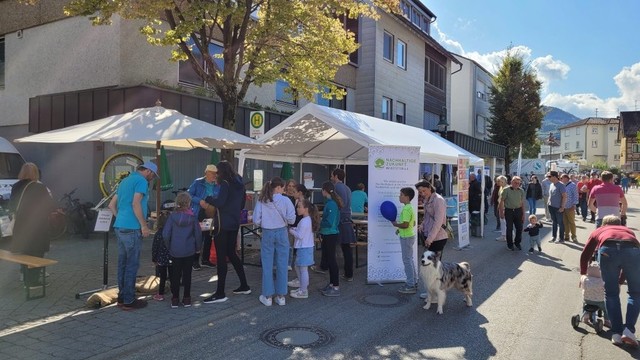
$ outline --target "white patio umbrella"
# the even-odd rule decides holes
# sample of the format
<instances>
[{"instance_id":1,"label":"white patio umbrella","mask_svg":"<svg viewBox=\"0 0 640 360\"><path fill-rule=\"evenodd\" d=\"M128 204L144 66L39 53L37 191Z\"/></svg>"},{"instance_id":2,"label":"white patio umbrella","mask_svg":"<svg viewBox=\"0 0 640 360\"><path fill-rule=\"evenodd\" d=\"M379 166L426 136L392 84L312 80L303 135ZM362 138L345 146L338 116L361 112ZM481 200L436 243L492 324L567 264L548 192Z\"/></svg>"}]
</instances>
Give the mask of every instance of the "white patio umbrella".
<instances>
[{"instance_id":1,"label":"white patio umbrella","mask_svg":"<svg viewBox=\"0 0 640 360\"><path fill-rule=\"evenodd\" d=\"M186 150L198 147L210 149L216 148L229 149L252 149L269 147L253 139L243 135L185 115L175 110L163 108L159 100L154 107L137 109L130 112L64 128L41 133L17 139L14 142L59 143L70 143L90 141L119 142L141 146L152 146L155 142L156 152L156 163L160 168L160 144L173 148ZM156 210L158 210L160 198L159 193L156 200ZM156 186L158 194L161 186Z\"/></svg>"}]
</instances>

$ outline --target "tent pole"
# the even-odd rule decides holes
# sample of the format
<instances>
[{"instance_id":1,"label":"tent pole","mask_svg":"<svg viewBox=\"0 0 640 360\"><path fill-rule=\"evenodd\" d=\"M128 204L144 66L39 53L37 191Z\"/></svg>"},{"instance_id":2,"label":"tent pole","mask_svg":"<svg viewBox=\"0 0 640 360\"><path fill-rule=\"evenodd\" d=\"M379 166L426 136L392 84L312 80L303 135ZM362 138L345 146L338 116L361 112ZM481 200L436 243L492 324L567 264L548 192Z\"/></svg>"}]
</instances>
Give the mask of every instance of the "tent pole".
<instances>
[{"instance_id":1,"label":"tent pole","mask_svg":"<svg viewBox=\"0 0 640 360\"><path fill-rule=\"evenodd\" d=\"M157 176L155 182L156 180L156 223L157 225L157 220L159 216L161 197L161 180L159 176ZM161 143L160 141L156 141L156 164L158 168L158 175L162 173L162 171L164 171L161 167L160 155L161 153L160 145Z\"/></svg>"}]
</instances>

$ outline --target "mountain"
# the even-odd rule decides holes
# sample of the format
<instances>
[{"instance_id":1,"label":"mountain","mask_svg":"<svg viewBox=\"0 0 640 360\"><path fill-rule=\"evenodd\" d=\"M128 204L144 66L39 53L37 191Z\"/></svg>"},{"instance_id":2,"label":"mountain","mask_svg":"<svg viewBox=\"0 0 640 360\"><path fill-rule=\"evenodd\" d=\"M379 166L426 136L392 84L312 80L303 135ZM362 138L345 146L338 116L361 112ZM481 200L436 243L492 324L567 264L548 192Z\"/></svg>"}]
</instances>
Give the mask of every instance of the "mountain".
<instances>
[{"instance_id":1,"label":"mountain","mask_svg":"<svg viewBox=\"0 0 640 360\"><path fill-rule=\"evenodd\" d=\"M557 138L560 136L559 128L575 121L580 120L580 118L574 115L555 107L543 106L542 109L544 116L540 130L538 132L541 137L548 137L549 133L552 131Z\"/></svg>"}]
</instances>

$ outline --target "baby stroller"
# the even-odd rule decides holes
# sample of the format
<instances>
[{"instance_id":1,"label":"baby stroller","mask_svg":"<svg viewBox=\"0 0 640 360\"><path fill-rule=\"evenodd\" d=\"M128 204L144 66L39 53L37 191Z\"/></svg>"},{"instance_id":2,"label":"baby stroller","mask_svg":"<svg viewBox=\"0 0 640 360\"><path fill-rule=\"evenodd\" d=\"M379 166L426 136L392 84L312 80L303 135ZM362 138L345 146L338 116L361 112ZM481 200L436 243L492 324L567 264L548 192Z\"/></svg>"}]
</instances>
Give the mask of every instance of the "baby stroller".
<instances>
[{"instance_id":1,"label":"baby stroller","mask_svg":"<svg viewBox=\"0 0 640 360\"><path fill-rule=\"evenodd\" d=\"M602 332L606 318L606 309L604 303L604 283L601 277L599 263L592 259L587 269L587 275L581 279L580 287L582 288L583 300L582 312L571 317L571 323L574 329L577 329L581 322L594 328L598 334Z\"/></svg>"}]
</instances>

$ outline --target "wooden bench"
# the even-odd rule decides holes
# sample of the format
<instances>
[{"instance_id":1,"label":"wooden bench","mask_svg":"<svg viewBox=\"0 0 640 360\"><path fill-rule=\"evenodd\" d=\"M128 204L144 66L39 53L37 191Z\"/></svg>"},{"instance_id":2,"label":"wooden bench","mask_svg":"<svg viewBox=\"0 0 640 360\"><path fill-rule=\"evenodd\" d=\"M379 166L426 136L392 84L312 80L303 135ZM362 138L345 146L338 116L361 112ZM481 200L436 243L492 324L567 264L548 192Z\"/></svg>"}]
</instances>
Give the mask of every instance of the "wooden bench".
<instances>
[{"instance_id":1,"label":"wooden bench","mask_svg":"<svg viewBox=\"0 0 640 360\"><path fill-rule=\"evenodd\" d=\"M26 295L27 300L37 299L45 297L46 293L45 279L46 273L46 266L54 265L59 261L21 254L15 254L8 251L0 249L0 259L19 264L28 269L39 269L39 278L44 286L29 286L27 283L27 275L24 276ZM36 296L31 296L30 288L42 288L41 294Z\"/></svg>"}]
</instances>

